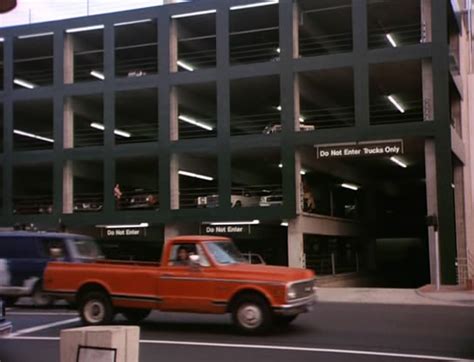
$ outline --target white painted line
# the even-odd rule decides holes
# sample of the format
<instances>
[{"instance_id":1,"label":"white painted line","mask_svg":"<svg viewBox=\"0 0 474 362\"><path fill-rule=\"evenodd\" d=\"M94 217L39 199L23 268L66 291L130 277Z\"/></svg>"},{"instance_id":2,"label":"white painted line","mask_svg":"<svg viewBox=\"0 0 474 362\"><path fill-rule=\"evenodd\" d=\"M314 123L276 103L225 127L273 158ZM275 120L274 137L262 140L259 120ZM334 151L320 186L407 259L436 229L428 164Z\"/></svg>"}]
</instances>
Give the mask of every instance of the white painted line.
<instances>
[{"instance_id":1,"label":"white painted line","mask_svg":"<svg viewBox=\"0 0 474 362\"><path fill-rule=\"evenodd\" d=\"M171 341L161 340L140 340L141 343L148 344L162 344L192 346L213 347L232 348L255 349L278 350L302 352L311 352L326 353L341 354L362 355L373 356L388 357L403 358L445 361L453 361L472 362L474 360L428 355L407 354L401 353L380 352L356 350L333 349L325 348L314 348L306 347L288 346L266 345L240 344L215 343L199 342Z\"/></svg>"},{"instance_id":2,"label":"white painted line","mask_svg":"<svg viewBox=\"0 0 474 362\"><path fill-rule=\"evenodd\" d=\"M16 337L21 335L28 334L36 332L54 327L73 323L77 322L81 319L76 317L76 318L69 319L51 323L41 325L17 331L11 334L6 338L9 338Z\"/></svg>"},{"instance_id":3,"label":"white painted line","mask_svg":"<svg viewBox=\"0 0 474 362\"><path fill-rule=\"evenodd\" d=\"M474 359L464 359L453 357L449 357L429 355L424 355L397 353L356 350L333 349L325 348L313 348L307 347L285 346L262 345L240 344L213 343L199 342L174 341L160 340L140 340L140 343L147 344L175 345L186 346L211 347L231 348L254 349L277 350L300 352L306 352L336 354L361 355L371 356L388 357L442 361L474 362ZM11 336L6 339L19 340L58 341L61 337L46 337L24 336Z\"/></svg>"},{"instance_id":4,"label":"white painted line","mask_svg":"<svg viewBox=\"0 0 474 362\"><path fill-rule=\"evenodd\" d=\"M30 316L34 315L43 316L75 316L79 315L75 312L10 312L6 315L11 316L17 315L19 316L23 315Z\"/></svg>"},{"instance_id":5,"label":"white painted line","mask_svg":"<svg viewBox=\"0 0 474 362\"><path fill-rule=\"evenodd\" d=\"M14 337L9 336L4 338L4 339L19 340L29 340L48 341L59 341L60 339L60 337L47 337L43 336L39 337L31 336L20 336Z\"/></svg>"}]
</instances>

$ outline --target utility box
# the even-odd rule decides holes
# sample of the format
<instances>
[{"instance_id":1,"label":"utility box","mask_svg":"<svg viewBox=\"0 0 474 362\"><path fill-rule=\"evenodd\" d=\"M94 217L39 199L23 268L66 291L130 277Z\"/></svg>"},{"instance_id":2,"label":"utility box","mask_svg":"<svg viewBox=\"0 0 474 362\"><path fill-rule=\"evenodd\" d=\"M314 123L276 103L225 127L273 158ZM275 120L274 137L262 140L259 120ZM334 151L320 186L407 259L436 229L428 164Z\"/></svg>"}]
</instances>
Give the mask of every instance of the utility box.
<instances>
[{"instance_id":1,"label":"utility box","mask_svg":"<svg viewBox=\"0 0 474 362\"><path fill-rule=\"evenodd\" d=\"M140 331L139 327L133 326L91 326L89 327L66 329L61 331L60 347L60 362L139 362L139 337Z\"/></svg>"}]
</instances>

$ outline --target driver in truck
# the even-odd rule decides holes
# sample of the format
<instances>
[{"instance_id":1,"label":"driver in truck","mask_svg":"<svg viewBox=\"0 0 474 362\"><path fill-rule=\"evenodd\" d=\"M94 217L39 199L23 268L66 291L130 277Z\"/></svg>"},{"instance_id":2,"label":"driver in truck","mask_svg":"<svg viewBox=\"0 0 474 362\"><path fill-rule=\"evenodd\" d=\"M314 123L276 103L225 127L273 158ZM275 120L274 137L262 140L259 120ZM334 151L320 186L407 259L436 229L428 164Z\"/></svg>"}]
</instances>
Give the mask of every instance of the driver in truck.
<instances>
[{"instance_id":1,"label":"driver in truck","mask_svg":"<svg viewBox=\"0 0 474 362\"><path fill-rule=\"evenodd\" d=\"M189 263L189 256L190 254L187 248L183 246L181 246L178 248L177 255L177 260L172 264L176 266L183 265L188 265Z\"/></svg>"}]
</instances>

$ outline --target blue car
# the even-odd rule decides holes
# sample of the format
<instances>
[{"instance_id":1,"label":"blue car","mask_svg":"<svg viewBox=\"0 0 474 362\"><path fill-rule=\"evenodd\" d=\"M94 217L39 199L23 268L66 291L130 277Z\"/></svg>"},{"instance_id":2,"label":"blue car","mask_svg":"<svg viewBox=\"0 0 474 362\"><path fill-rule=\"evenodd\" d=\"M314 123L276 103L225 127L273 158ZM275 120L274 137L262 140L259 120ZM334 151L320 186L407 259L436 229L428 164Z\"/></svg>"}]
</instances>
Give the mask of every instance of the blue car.
<instances>
[{"instance_id":1,"label":"blue car","mask_svg":"<svg viewBox=\"0 0 474 362\"><path fill-rule=\"evenodd\" d=\"M86 236L63 233L16 231L11 232L0 232L0 296L7 305L12 305L21 297L31 297L35 306L46 306L53 303L53 298L43 293L42 284L43 273L48 261L57 260L69 262L88 262L102 257L94 240Z\"/></svg>"}]
</instances>

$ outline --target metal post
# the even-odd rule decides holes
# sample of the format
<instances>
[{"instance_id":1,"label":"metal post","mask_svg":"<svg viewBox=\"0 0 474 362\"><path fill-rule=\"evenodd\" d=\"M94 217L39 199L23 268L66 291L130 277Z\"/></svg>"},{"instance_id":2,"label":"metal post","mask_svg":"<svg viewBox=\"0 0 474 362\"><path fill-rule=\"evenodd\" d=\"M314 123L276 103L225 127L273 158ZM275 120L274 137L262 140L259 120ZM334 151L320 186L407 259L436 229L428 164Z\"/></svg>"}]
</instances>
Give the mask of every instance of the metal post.
<instances>
[{"instance_id":1,"label":"metal post","mask_svg":"<svg viewBox=\"0 0 474 362\"><path fill-rule=\"evenodd\" d=\"M435 276L436 290L439 291L441 282L440 279L440 263L439 242L439 234L437 229L435 226L434 230L435 240L435 271L436 275Z\"/></svg>"},{"instance_id":2,"label":"metal post","mask_svg":"<svg viewBox=\"0 0 474 362\"><path fill-rule=\"evenodd\" d=\"M332 271L332 275L335 275L336 273L335 258L335 254L333 253L331 253L331 263Z\"/></svg>"}]
</instances>

